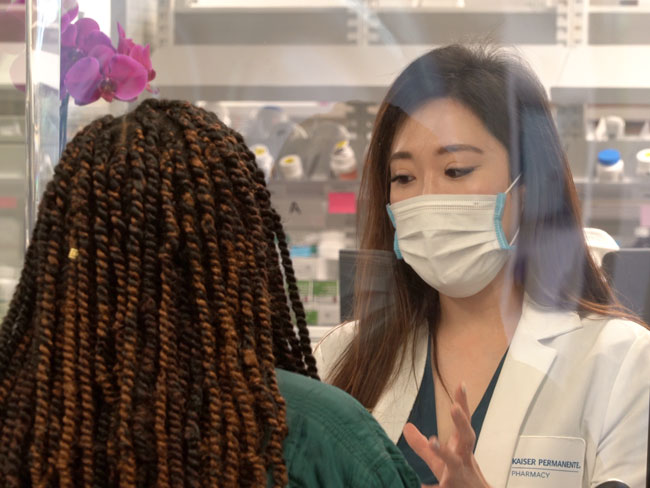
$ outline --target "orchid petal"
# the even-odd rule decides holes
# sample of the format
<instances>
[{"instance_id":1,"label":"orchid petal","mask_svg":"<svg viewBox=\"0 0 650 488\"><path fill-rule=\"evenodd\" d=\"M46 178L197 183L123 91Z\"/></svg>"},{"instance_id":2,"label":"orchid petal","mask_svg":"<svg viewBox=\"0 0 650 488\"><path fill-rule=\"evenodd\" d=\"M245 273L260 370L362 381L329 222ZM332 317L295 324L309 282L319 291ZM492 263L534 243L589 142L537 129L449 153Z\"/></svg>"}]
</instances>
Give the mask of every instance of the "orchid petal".
<instances>
[{"instance_id":1,"label":"orchid petal","mask_svg":"<svg viewBox=\"0 0 650 488\"><path fill-rule=\"evenodd\" d=\"M61 40L61 45L67 47L76 47L77 30L77 26L74 24L70 24L64 30L62 27Z\"/></svg>"},{"instance_id":2,"label":"orchid petal","mask_svg":"<svg viewBox=\"0 0 650 488\"><path fill-rule=\"evenodd\" d=\"M64 80L65 87L74 99L77 105L83 105L94 102L99 98L100 94L98 87L102 80L102 76L100 72L100 64L97 59L90 57L85 57L76 62L68 71Z\"/></svg>"},{"instance_id":3,"label":"orchid petal","mask_svg":"<svg viewBox=\"0 0 650 488\"><path fill-rule=\"evenodd\" d=\"M88 56L96 58L100 64L100 71L103 73L107 73L108 69L108 65L116 53L112 46L98 45L91 49Z\"/></svg>"},{"instance_id":4,"label":"orchid petal","mask_svg":"<svg viewBox=\"0 0 650 488\"><path fill-rule=\"evenodd\" d=\"M107 35L100 31L93 31L88 34L85 38L84 42L80 43L78 39L77 43L78 47L85 53L87 54L95 47L100 45L108 47L112 49L112 44L110 39Z\"/></svg>"},{"instance_id":5,"label":"orchid petal","mask_svg":"<svg viewBox=\"0 0 650 488\"><path fill-rule=\"evenodd\" d=\"M125 38L125 32L123 28L119 22L117 22L117 24L118 34L119 38Z\"/></svg>"},{"instance_id":6,"label":"orchid petal","mask_svg":"<svg viewBox=\"0 0 650 488\"><path fill-rule=\"evenodd\" d=\"M129 38L127 38L124 29L118 21L117 25L119 38L117 51L119 54L128 55L135 44L133 40Z\"/></svg>"},{"instance_id":7,"label":"orchid petal","mask_svg":"<svg viewBox=\"0 0 650 488\"><path fill-rule=\"evenodd\" d=\"M60 88L61 96L63 96L68 92L65 88L64 82L65 76L70 68L75 64L77 60L77 56L79 52L75 47L63 46L61 47L60 66Z\"/></svg>"},{"instance_id":8,"label":"orchid petal","mask_svg":"<svg viewBox=\"0 0 650 488\"><path fill-rule=\"evenodd\" d=\"M107 76L115 87L115 97L121 100L129 100L136 97L143 91L147 84L147 70L138 62L128 56L116 54L109 63Z\"/></svg>"},{"instance_id":9,"label":"orchid petal","mask_svg":"<svg viewBox=\"0 0 650 488\"><path fill-rule=\"evenodd\" d=\"M149 71L152 69L152 66L149 49L150 51L149 45L145 46L137 45L137 44L129 51L129 56L137 61L141 64Z\"/></svg>"},{"instance_id":10,"label":"orchid petal","mask_svg":"<svg viewBox=\"0 0 650 488\"><path fill-rule=\"evenodd\" d=\"M82 18L73 24L77 26L77 40L76 38L77 45L80 49L86 43L86 39L91 32L99 31L100 30L99 26L96 21L90 18Z\"/></svg>"},{"instance_id":11,"label":"orchid petal","mask_svg":"<svg viewBox=\"0 0 650 488\"><path fill-rule=\"evenodd\" d=\"M73 20L77 17L79 10L78 4L75 3L73 7L64 14L61 18L61 31L66 30L70 25Z\"/></svg>"}]
</instances>

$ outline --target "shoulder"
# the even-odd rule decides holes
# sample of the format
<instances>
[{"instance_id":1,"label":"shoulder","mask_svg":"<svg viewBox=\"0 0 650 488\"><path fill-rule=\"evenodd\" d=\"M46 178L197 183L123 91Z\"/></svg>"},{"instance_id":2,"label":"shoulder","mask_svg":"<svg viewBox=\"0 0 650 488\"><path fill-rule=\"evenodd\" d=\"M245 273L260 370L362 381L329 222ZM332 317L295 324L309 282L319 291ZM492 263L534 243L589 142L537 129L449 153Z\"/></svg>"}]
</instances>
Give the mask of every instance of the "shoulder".
<instances>
[{"instance_id":1,"label":"shoulder","mask_svg":"<svg viewBox=\"0 0 650 488\"><path fill-rule=\"evenodd\" d=\"M314 347L314 355L316 359L319 373L322 379L326 380L341 356L353 339L357 330L357 321L346 322L335 327L323 337L319 343Z\"/></svg>"},{"instance_id":2,"label":"shoulder","mask_svg":"<svg viewBox=\"0 0 650 488\"><path fill-rule=\"evenodd\" d=\"M593 345L594 349L610 353L616 352L623 353L626 351L632 352L633 350L640 349L650 353L650 330L638 323L626 319L609 317L596 315L592 315L582 319L582 323L585 334L593 337ZM619 353L618 357L622 357Z\"/></svg>"},{"instance_id":3,"label":"shoulder","mask_svg":"<svg viewBox=\"0 0 650 488\"><path fill-rule=\"evenodd\" d=\"M340 389L308 377L281 369L276 369L278 384L281 393L287 402L287 409L302 412L310 411L311 407L326 415L321 419L326 420L328 411L343 410L337 417L340 421L351 420L356 420L359 416L363 416L367 413L364 407L352 397Z\"/></svg>"},{"instance_id":4,"label":"shoulder","mask_svg":"<svg viewBox=\"0 0 650 488\"><path fill-rule=\"evenodd\" d=\"M565 363L581 370L584 375L590 376L595 383L608 386L609 392L617 384L627 384L630 389L642 391L650 373L650 331L638 323L626 319L596 315L581 318L582 328L565 338L558 338L559 343L564 344L556 349Z\"/></svg>"},{"instance_id":5,"label":"shoulder","mask_svg":"<svg viewBox=\"0 0 650 488\"><path fill-rule=\"evenodd\" d=\"M317 481L327 479L328 486L357 486L384 487L419 486L417 479L402 457L395 445L388 439L379 425L360 403L338 388L297 374L277 369L278 384L287 406L287 421L289 432L284 445L285 457L291 479L306 486L324 486ZM320 460L314 463L314 455Z\"/></svg>"}]
</instances>

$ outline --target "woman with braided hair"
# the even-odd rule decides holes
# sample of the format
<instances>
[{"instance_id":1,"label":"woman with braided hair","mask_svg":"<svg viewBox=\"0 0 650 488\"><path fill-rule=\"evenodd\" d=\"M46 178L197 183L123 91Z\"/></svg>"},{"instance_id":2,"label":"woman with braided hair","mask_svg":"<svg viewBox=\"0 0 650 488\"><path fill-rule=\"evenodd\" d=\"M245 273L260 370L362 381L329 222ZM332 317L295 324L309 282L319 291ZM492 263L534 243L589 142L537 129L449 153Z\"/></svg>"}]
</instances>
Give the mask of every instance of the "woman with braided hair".
<instances>
[{"instance_id":1,"label":"woman with braided hair","mask_svg":"<svg viewBox=\"0 0 650 488\"><path fill-rule=\"evenodd\" d=\"M371 416L352 397L319 382L285 236L277 213L273 210L263 176L241 136L221 123L215 115L185 102L148 100L123 117L106 116L85 127L69 143L44 194L18 286L0 330L0 485L6 487L146 487L419 486L417 478Z\"/></svg>"}]
</instances>

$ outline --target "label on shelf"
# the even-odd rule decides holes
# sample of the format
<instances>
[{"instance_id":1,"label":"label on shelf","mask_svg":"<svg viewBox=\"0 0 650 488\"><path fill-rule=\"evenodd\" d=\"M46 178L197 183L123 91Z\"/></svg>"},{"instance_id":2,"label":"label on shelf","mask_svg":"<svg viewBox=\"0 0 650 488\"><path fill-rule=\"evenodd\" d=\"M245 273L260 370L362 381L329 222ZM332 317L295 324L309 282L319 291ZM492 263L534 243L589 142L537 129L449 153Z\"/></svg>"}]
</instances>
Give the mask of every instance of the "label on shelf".
<instances>
[{"instance_id":1,"label":"label on shelf","mask_svg":"<svg viewBox=\"0 0 650 488\"><path fill-rule=\"evenodd\" d=\"M273 205L281 216L284 227L288 229L296 228L313 229L320 230L326 227L326 203L322 195L313 197L301 195L294 198L289 198L288 195L281 195L277 194L272 196Z\"/></svg>"},{"instance_id":2,"label":"label on shelf","mask_svg":"<svg viewBox=\"0 0 650 488\"><path fill-rule=\"evenodd\" d=\"M306 309L305 312L307 325L319 325L318 317L319 318L318 310L310 309Z\"/></svg>"},{"instance_id":3,"label":"label on shelf","mask_svg":"<svg viewBox=\"0 0 650 488\"><path fill-rule=\"evenodd\" d=\"M338 303L313 303L307 307L305 311L306 314L307 324L311 326L329 326L338 325L340 322L340 308Z\"/></svg>"},{"instance_id":4,"label":"label on shelf","mask_svg":"<svg viewBox=\"0 0 650 488\"><path fill-rule=\"evenodd\" d=\"M332 192L328 194L328 214L356 214L356 194L352 192Z\"/></svg>"},{"instance_id":5,"label":"label on shelf","mask_svg":"<svg viewBox=\"0 0 650 488\"><path fill-rule=\"evenodd\" d=\"M312 288L312 293L314 302L323 303L338 303L338 281L334 280L325 280L323 281L313 281Z\"/></svg>"},{"instance_id":6,"label":"label on shelf","mask_svg":"<svg viewBox=\"0 0 650 488\"><path fill-rule=\"evenodd\" d=\"M301 300L305 303L311 302L311 290L312 280L298 280L297 285Z\"/></svg>"}]
</instances>

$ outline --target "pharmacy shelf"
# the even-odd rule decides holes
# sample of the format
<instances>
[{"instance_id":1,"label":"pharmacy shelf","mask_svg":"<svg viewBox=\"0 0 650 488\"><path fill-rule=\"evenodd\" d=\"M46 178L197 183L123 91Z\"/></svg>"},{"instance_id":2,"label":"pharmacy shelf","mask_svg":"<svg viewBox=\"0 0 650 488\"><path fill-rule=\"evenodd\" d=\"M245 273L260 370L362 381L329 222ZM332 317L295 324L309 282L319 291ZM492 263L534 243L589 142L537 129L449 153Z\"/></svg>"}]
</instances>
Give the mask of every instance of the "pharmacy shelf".
<instances>
[{"instance_id":1,"label":"pharmacy shelf","mask_svg":"<svg viewBox=\"0 0 650 488\"><path fill-rule=\"evenodd\" d=\"M402 70L414 59L434 47L430 45L396 45L374 46L332 45L323 46L265 45L252 46L192 45L174 45L160 48L153 53L153 63L158 73L155 82L163 97L196 100L223 100L298 101L302 100L331 101L357 100L379 102L384 96L387 88ZM568 48L552 45L518 46L517 51L526 59L548 89L558 83Z\"/></svg>"},{"instance_id":2,"label":"pharmacy shelf","mask_svg":"<svg viewBox=\"0 0 650 488\"><path fill-rule=\"evenodd\" d=\"M551 98L555 104L584 104L588 103L609 104L648 104L650 99L650 65L641 61L650 58L650 45L596 46L578 46L567 51L566 59L560 76L555 85L551 87Z\"/></svg>"},{"instance_id":3,"label":"pharmacy shelf","mask_svg":"<svg viewBox=\"0 0 650 488\"><path fill-rule=\"evenodd\" d=\"M157 70L156 84L164 97L198 100L321 101L344 101L349 100L380 101L392 81L411 61L434 46L413 45L359 46L338 45L322 46L235 46L179 45L159 48L153 55L153 64ZM650 97L650 64L641 61L650 58L650 46L581 46L572 48L542 45L517 46L516 51L529 63L556 104L610 103L615 104L646 104Z\"/></svg>"},{"instance_id":4,"label":"pharmacy shelf","mask_svg":"<svg viewBox=\"0 0 650 488\"><path fill-rule=\"evenodd\" d=\"M346 232L354 232L356 228L356 197L358 193L359 181L342 181L338 180L316 181L303 180L301 181L271 181L268 186L272 196L273 204L280 215L286 228L291 231L320 231L328 229L336 229Z\"/></svg>"},{"instance_id":5,"label":"pharmacy shelf","mask_svg":"<svg viewBox=\"0 0 650 488\"><path fill-rule=\"evenodd\" d=\"M357 180L339 180L332 179L320 181L300 180L293 181L273 180L268 183L268 187L271 192L278 195L289 194L302 194L311 196L318 195L325 195L330 192L358 192L360 182Z\"/></svg>"}]
</instances>

